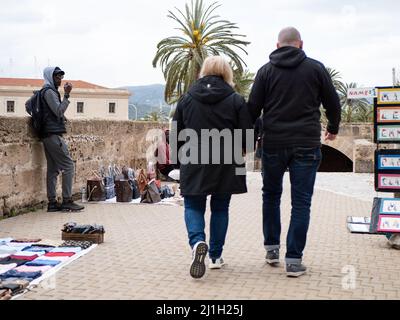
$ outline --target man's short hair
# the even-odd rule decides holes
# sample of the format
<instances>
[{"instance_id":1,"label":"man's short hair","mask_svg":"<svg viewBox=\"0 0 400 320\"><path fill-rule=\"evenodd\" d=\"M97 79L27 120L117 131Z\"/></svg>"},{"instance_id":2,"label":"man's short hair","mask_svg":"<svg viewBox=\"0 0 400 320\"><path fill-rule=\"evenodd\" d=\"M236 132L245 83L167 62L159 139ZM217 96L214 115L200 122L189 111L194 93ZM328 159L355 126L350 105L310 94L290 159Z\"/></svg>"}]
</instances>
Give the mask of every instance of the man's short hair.
<instances>
[{"instance_id":1,"label":"man's short hair","mask_svg":"<svg viewBox=\"0 0 400 320\"><path fill-rule=\"evenodd\" d=\"M292 27L286 27L280 31L278 38L278 41L281 46L291 46L295 45L300 41L302 41L300 33L296 28Z\"/></svg>"}]
</instances>

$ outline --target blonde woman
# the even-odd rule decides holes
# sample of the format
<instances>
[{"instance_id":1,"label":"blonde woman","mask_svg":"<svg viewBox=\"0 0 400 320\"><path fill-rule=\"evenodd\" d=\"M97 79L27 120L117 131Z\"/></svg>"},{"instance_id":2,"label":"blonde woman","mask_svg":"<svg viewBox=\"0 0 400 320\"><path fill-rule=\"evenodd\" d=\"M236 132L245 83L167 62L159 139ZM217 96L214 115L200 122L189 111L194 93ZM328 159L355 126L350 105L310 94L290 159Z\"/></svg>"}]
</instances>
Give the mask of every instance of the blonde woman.
<instances>
[{"instance_id":1,"label":"blonde woman","mask_svg":"<svg viewBox=\"0 0 400 320\"><path fill-rule=\"evenodd\" d=\"M200 77L178 103L174 117L177 132L170 135L185 143L184 159L180 157L180 173L181 193L184 197L185 219L190 245L192 249L192 262L190 268L190 275L194 278L201 278L206 272L205 261L208 251L210 260L209 269L220 269L224 264L222 253L228 227L229 215L229 206L232 194L247 193L245 170L240 172L236 169L245 169L244 161L242 157L243 139L236 138L252 127L252 122L244 98L234 91L233 74L232 68L226 60L218 55L205 59L200 73ZM209 247L206 242L204 213L206 209L206 200L211 194L211 213ZM234 157L234 150L239 150L241 161ZM234 130L239 130L239 135L234 135ZM232 141L228 138L220 138L231 135Z\"/></svg>"}]
</instances>

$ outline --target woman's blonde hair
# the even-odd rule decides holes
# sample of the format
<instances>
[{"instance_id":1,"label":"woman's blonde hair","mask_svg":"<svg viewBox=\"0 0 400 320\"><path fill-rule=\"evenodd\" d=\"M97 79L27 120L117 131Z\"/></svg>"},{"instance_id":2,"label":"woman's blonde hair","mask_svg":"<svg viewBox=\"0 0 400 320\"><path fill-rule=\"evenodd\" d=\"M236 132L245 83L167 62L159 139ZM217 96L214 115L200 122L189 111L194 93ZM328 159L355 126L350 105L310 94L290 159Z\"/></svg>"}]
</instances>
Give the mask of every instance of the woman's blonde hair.
<instances>
[{"instance_id":1,"label":"woman's blonde hair","mask_svg":"<svg viewBox=\"0 0 400 320\"><path fill-rule=\"evenodd\" d=\"M228 83L228 84L233 87L236 85L233 81L233 72L232 68L228 62L224 58L220 56L212 56L206 58L203 63L200 73L200 78L213 75L222 77L224 81Z\"/></svg>"}]
</instances>

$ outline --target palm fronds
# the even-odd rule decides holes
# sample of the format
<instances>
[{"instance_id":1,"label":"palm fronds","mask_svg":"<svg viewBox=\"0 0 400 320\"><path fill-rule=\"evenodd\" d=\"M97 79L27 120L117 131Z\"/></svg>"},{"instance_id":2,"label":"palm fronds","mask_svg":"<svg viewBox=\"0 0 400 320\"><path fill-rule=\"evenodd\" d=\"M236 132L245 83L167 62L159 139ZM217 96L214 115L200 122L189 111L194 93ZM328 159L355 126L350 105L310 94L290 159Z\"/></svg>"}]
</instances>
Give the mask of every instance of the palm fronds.
<instances>
[{"instance_id":1,"label":"palm fronds","mask_svg":"<svg viewBox=\"0 0 400 320\"><path fill-rule=\"evenodd\" d=\"M243 53L248 54L244 48L249 42L242 40L245 36L234 32L238 28L236 24L220 18L215 12L220 6L216 1L207 7L202 0L191 0L190 6L186 3L184 12L176 7L176 13L170 10L167 17L176 21L178 25L177 29L182 35L169 37L160 41L157 46L157 52L152 63L154 68L160 65L166 81L165 100L171 104L177 101L181 95L187 92L192 83L198 78L202 63L207 56L212 55L225 55L231 60L234 67L241 75L246 65L244 61L237 52L238 50Z\"/></svg>"}]
</instances>

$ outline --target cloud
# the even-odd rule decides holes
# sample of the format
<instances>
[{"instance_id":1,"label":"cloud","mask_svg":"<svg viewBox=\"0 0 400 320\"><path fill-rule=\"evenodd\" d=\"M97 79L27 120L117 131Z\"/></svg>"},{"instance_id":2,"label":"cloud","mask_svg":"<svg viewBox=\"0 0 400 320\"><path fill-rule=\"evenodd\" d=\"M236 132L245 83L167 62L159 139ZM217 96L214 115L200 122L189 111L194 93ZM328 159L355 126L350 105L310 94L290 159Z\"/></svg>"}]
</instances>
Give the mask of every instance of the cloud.
<instances>
[{"instance_id":1,"label":"cloud","mask_svg":"<svg viewBox=\"0 0 400 320\"><path fill-rule=\"evenodd\" d=\"M0 33L2 48L0 52L0 76L41 77L41 69L49 63L62 66L70 79L80 79L112 87L160 83L164 81L160 68L154 69L151 64L156 51L156 45L161 39L177 34L177 24L167 18L168 10L184 9L185 0L170 0L136 1L126 0L100 1L88 0L82 1L70 0L66 3L52 0L3 0L0 15L0 27L8 32ZM240 33L245 34L251 43L247 48L249 55L244 57L249 69L254 72L268 61L268 56L275 48L277 34L281 28L290 25L298 27L305 41L305 50L308 55L341 72L345 81L381 85L391 84L391 67L398 65L399 40L394 31L398 29L396 12L400 12L400 5L397 1L385 0L378 2L368 1L282 0L276 2L253 0L220 0L221 7L215 12L222 17L238 24Z\"/></svg>"}]
</instances>

